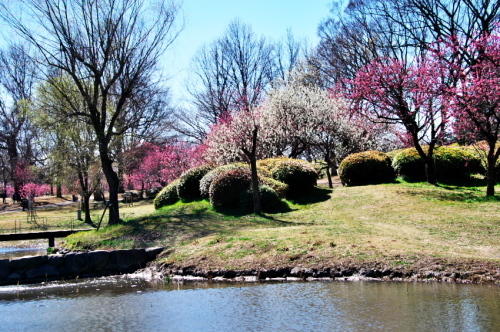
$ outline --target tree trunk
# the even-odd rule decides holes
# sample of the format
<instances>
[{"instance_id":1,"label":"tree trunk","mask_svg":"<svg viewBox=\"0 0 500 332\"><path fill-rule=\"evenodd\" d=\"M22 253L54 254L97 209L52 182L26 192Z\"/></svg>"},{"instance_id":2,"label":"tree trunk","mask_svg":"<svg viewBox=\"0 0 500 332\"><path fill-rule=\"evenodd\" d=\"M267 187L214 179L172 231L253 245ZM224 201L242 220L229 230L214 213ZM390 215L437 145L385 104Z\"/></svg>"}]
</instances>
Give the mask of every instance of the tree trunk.
<instances>
[{"instance_id":1,"label":"tree trunk","mask_svg":"<svg viewBox=\"0 0 500 332\"><path fill-rule=\"evenodd\" d=\"M415 135L414 140L414 145L419 155L424 162L425 166L425 171L426 179L427 183L435 185L437 183L436 170L434 160L434 145L432 144L429 145L427 153L425 153L419 143L418 145L418 140Z\"/></svg>"},{"instance_id":2,"label":"tree trunk","mask_svg":"<svg viewBox=\"0 0 500 332\"><path fill-rule=\"evenodd\" d=\"M84 218L84 222L90 225L93 225L93 222L91 218L90 211L90 194L85 194L83 195L82 196L82 208L84 212L85 216Z\"/></svg>"},{"instance_id":3,"label":"tree trunk","mask_svg":"<svg viewBox=\"0 0 500 332\"><path fill-rule=\"evenodd\" d=\"M19 154L18 156L17 141L17 137L10 137L7 141L7 149L11 171L10 169L11 174L11 178L13 183L14 188L14 192L18 193L19 192L21 191L22 183L20 179L18 179L16 169L18 165L18 160Z\"/></svg>"},{"instance_id":4,"label":"tree trunk","mask_svg":"<svg viewBox=\"0 0 500 332\"><path fill-rule=\"evenodd\" d=\"M252 180L253 202L253 212L256 214L261 214L262 210L261 205L261 197L259 189L259 181L257 171L257 167L256 158L254 157L251 161L251 176Z\"/></svg>"},{"instance_id":5,"label":"tree trunk","mask_svg":"<svg viewBox=\"0 0 500 332\"><path fill-rule=\"evenodd\" d=\"M437 182L436 171L434 160L434 159L432 156L431 158L427 158L427 160L425 160L425 167L426 181L430 184L434 184L434 186Z\"/></svg>"},{"instance_id":6,"label":"tree trunk","mask_svg":"<svg viewBox=\"0 0 500 332\"><path fill-rule=\"evenodd\" d=\"M56 187L56 197L59 198L63 198L62 193L62 186L59 182Z\"/></svg>"},{"instance_id":7,"label":"tree trunk","mask_svg":"<svg viewBox=\"0 0 500 332\"><path fill-rule=\"evenodd\" d=\"M119 182L118 191L120 193L125 193L125 185L124 174L122 166L119 166L118 173Z\"/></svg>"},{"instance_id":8,"label":"tree trunk","mask_svg":"<svg viewBox=\"0 0 500 332\"><path fill-rule=\"evenodd\" d=\"M118 198L119 186L119 178L117 174L114 170L112 166L112 161L105 154L104 157L101 153L101 161L103 172L106 178L108 184L109 190L109 202L108 200L109 218L108 225L114 225L120 223L119 212Z\"/></svg>"},{"instance_id":9,"label":"tree trunk","mask_svg":"<svg viewBox=\"0 0 500 332\"><path fill-rule=\"evenodd\" d=\"M498 159L497 153L496 155L495 152L495 142L493 145L491 144L488 152L487 159L487 190L486 195L489 196L493 196L495 195L496 173L495 166Z\"/></svg>"},{"instance_id":10,"label":"tree trunk","mask_svg":"<svg viewBox=\"0 0 500 332\"><path fill-rule=\"evenodd\" d=\"M333 183L331 174L330 170L330 166L327 166L326 171L329 187L329 188L333 188Z\"/></svg>"},{"instance_id":11,"label":"tree trunk","mask_svg":"<svg viewBox=\"0 0 500 332\"><path fill-rule=\"evenodd\" d=\"M259 187L259 182L257 170L257 160L256 155L257 141L258 127L255 126L252 133L252 148L251 152L248 156L250 160L251 168L252 189L253 193L253 212L256 214L261 214L262 212L261 201L261 197Z\"/></svg>"}]
</instances>

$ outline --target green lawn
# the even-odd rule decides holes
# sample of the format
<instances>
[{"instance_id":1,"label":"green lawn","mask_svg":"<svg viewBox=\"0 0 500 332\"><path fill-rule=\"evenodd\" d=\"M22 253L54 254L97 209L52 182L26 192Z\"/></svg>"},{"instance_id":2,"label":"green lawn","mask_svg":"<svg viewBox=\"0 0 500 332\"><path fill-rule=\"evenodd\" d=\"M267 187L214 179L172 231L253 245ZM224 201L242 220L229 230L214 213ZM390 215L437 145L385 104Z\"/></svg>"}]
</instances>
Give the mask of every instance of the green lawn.
<instances>
[{"instance_id":1,"label":"green lawn","mask_svg":"<svg viewBox=\"0 0 500 332\"><path fill-rule=\"evenodd\" d=\"M164 246L170 249L169 254L163 259L167 262L182 266L193 265L208 268L246 269L258 266L273 267L296 265L327 265L340 260L373 261L383 261L392 264L411 264L420 258L433 257L460 260L475 260L500 261L500 197L486 198L482 187L465 187L433 186L423 183L397 183L393 184L329 189L320 187L301 201L289 202L279 212L262 216L240 214L236 211L215 212L207 201L180 203L137 217L126 220L123 224L99 231L73 235L68 238L66 245L71 248L126 248L152 246Z\"/></svg>"}]
</instances>

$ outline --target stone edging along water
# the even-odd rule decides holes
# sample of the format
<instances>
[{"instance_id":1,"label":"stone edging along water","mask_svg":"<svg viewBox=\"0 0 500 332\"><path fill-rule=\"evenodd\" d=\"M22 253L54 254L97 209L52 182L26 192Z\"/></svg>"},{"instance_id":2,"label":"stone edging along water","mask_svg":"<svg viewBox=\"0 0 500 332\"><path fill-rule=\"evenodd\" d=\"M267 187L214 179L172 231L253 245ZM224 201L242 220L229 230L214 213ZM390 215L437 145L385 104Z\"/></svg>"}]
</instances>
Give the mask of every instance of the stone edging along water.
<instances>
[{"instance_id":1,"label":"stone edging along water","mask_svg":"<svg viewBox=\"0 0 500 332\"><path fill-rule=\"evenodd\" d=\"M112 275L135 272L137 270L146 267L147 263L153 261L165 248L150 248L146 249L117 250L111 251L100 250L87 252L72 252L64 254L59 254L39 256L32 256L10 259L0 260L0 285L7 285L11 284L40 282L52 280L68 279L80 277L92 277L108 275Z\"/></svg>"},{"instance_id":2,"label":"stone edging along water","mask_svg":"<svg viewBox=\"0 0 500 332\"><path fill-rule=\"evenodd\" d=\"M477 263L464 266L449 264L443 264L439 259L418 267L377 266L361 263L340 264L335 266L318 268L294 267L282 267L278 268L238 270L209 270L192 266L181 267L166 263L158 263L154 262L145 269L141 270L139 275L148 279L167 279L177 281L241 281L246 282L265 281L332 280L348 281L363 280L393 281L397 282L404 281L432 281L454 283L471 283L500 285L500 267L496 264L485 264Z\"/></svg>"}]
</instances>

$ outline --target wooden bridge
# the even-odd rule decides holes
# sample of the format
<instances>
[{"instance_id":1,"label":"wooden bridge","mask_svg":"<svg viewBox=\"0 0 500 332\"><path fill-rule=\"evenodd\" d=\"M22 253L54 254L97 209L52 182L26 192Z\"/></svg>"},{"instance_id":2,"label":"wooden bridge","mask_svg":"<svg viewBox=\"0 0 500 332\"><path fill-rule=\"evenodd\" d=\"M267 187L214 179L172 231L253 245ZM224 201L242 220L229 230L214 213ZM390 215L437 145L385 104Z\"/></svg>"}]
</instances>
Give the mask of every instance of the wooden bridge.
<instances>
[{"instance_id":1,"label":"wooden bridge","mask_svg":"<svg viewBox=\"0 0 500 332\"><path fill-rule=\"evenodd\" d=\"M55 247L55 238L61 238L77 232L86 231L92 230L92 228L89 229L75 229L67 230L45 231L34 232L16 233L12 233L0 234L0 241L17 241L22 240L43 239L48 239L49 243L49 247Z\"/></svg>"}]
</instances>

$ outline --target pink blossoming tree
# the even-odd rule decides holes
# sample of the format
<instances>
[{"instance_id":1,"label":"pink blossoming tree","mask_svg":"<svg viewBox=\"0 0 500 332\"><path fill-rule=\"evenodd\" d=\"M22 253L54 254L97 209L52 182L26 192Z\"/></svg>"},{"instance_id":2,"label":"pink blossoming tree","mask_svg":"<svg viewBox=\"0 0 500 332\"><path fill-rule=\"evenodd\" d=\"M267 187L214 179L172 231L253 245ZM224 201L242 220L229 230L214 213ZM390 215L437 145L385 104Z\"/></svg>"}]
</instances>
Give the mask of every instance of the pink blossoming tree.
<instances>
[{"instance_id":1,"label":"pink blossoming tree","mask_svg":"<svg viewBox=\"0 0 500 332\"><path fill-rule=\"evenodd\" d=\"M404 140L414 146L425 163L427 182L436 184L436 175L433 158L434 147L443 139L449 118L448 110L449 106L449 98L444 80L446 76L445 68L438 62L429 57L416 60L411 64L389 58L378 58L360 70L353 80L346 81L347 91L346 97L353 101L353 111L375 123L383 123L396 126L402 130L400 135Z\"/></svg>"},{"instance_id":2,"label":"pink blossoming tree","mask_svg":"<svg viewBox=\"0 0 500 332\"><path fill-rule=\"evenodd\" d=\"M251 170L253 198L253 212L257 214L261 214L261 206L258 177L257 172L257 160L269 156L269 140L266 135L270 132L262 129L266 127L265 118L260 109L243 107L230 115L225 115L216 125L212 126L210 131L204 143L207 147L205 153L207 160L217 164L224 164L237 161L249 162Z\"/></svg>"},{"instance_id":3,"label":"pink blossoming tree","mask_svg":"<svg viewBox=\"0 0 500 332\"><path fill-rule=\"evenodd\" d=\"M499 143L500 137L500 37L497 30L490 33L485 33L468 43L460 38L450 38L442 43L443 47L436 54L436 58L441 60L444 64L451 69L454 84L452 89L453 95L451 104L454 118L454 125L456 133L469 143L486 142L486 146L479 144L475 146L485 146L478 150L485 154L487 174L487 196L492 196L496 193L494 188L496 181L495 166L500 158L500 147Z\"/></svg>"},{"instance_id":4,"label":"pink blossoming tree","mask_svg":"<svg viewBox=\"0 0 500 332\"><path fill-rule=\"evenodd\" d=\"M190 156L192 148L182 142L176 142L171 144L166 144L163 146L157 146L147 143L138 148L145 150L145 153L139 162L129 175L129 179L132 183L134 188L139 190L142 197L144 190L159 186L163 187L181 175L186 170L190 167Z\"/></svg>"}]
</instances>

